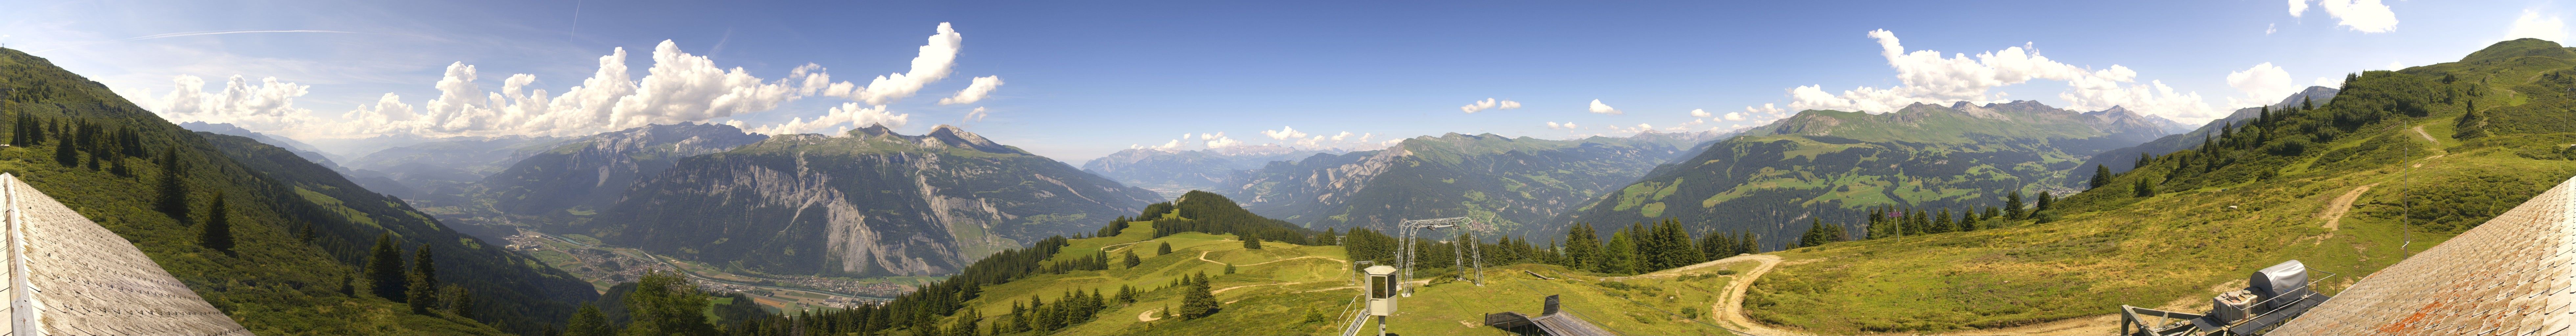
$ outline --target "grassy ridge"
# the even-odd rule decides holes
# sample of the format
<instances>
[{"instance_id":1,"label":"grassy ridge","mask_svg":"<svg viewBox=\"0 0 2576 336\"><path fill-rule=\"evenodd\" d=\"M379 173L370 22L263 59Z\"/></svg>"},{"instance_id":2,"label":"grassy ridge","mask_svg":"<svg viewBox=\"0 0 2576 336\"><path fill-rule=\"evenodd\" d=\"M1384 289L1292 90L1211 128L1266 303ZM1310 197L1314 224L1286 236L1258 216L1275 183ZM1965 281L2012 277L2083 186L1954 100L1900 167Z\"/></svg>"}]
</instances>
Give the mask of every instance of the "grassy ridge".
<instances>
[{"instance_id":1,"label":"grassy ridge","mask_svg":"<svg viewBox=\"0 0 2576 336\"><path fill-rule=\"evenodd\" d=\"M2320 286L2327 293L2338 292L2360 277L2405 258L2401 244L2420 252L2576 174L2576 162L2559 153L2576 138L2576 127L2552 123L2471 123L2465 126L2491 135L2460 140L2462 117L2472 105L2493 120L2564 120L2575 117L2557 106L2576 101L2566 94L2576 81L2554 81L2576 68L2576 53L2538 52L2405 69L2364 73L2350 81L2342 95L2322 109L2292 112L2241 143L2221 139L2217 150L2188 150L2157 158L2149 167L2117 176L2108 186L2065 198L2052 213L2058 221L2006 223L2001 229L1832 244L1778 253L1792 261L1759 281L1747 298L1747 314L1758 321L1827 333L1939 331L2005 327L2112 313L2120 305L2205 309L2208 295L2240 285L2250 271L2286 260L2302 260L2314 270L2343 274ZM2560 50L2554 43L2529 39L2499 43L2496 49ZM2324 218L2337 199L2367 185L2340 219ZM2143 198L2135 187L2142 183L2154 192Z\"/></svg>"}]
</instances>

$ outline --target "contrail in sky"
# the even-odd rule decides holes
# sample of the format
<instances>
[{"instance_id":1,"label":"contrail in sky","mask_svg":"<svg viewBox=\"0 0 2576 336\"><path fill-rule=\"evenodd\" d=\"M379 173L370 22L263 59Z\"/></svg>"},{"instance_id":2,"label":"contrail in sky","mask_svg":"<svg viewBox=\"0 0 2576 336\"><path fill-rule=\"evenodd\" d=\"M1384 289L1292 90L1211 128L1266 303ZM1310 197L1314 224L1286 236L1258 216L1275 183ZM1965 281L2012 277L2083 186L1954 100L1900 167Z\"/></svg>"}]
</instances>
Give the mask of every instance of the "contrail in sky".
<instances>
[{"instance_id":1,"label":"contrail in sky","mask_svg":"<svg viewBox=\"0 0 2576 336\"><path fill-rule=\"evenodd\" d=\"M371 34L366 33L324 30L246 30L242 31L208 31L156 34L123 39L88 43L36 51L40 52L79 47L96 44L151 39L192 36L252 33L332 33L355 34Z\"/></svg>"}]
</instances>

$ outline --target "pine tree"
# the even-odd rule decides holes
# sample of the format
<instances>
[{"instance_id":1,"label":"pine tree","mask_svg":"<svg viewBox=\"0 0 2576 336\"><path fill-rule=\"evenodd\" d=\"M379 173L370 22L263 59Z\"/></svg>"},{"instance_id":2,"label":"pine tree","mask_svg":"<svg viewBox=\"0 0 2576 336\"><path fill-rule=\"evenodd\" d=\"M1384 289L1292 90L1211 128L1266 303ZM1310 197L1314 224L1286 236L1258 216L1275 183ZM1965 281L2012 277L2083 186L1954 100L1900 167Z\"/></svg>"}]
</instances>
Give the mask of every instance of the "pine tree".
<instances>
[{"instance_id":1,"label":"pine tree","mask_svg":"<svg viewBox=\"0 0 2576 336\"><path fill-rule=\"evenodd\" d=\"M2019 220L2025 218L2027 215L2023 198L2019 190L2014 190L2007 194L2007 202L2004 206L2004 214L2008 220Z\"/></svg>"},{"instance_id":2,"label":"pine tree","mask_svg":"<svg viewBox=\"0 0 2576 336\"><path fill-rule=\"evenodd\" d=\"M76 144L70 134L66 133L59 133L54 158L60 166L76 168L80 164L79 156L74 148Z\"/></svg>"},{"instance_id":3,"label":"pine tree","mask_svg":"<svg viewBox=\"0 0 2576 336\"><path fill-rule=\"evenodd\" d=\"M1133 268L1140 264L1141 262L1140 258L1136 255L1132 249L1123 252L1122 264L1124 265L1124 268Z\"/></svg>"},{"instance_id":4,"label":"pine tree","mask_svg":"<svg viewBox=\"0 0 2576 336\"><path fill-rule=\"evenodd\" d=\"M448 309L450 313L464 319L474 319L475 317L472 308L475 303L470 291L460 286L450 284L449 290L452 294L449 302Z\"/></svg>"},{"instance_id":5,"label":"pine tree","mask_svg":"<svg viewBox=\"0 0 2576 336\"><path fill-rule=\"evenodd\" d=\"M307 223L301 228L299 235L299 241L306 243L312 243L317 239L316 224Z\"/></svg>"},{"instance_id":6,"label":"pine tree","mask_svg":"<svg viewBox=\"0 0 2576 336\"><path fill-rule=\"evenodd\" d=\"M1185 290L1180 309L1177 315L1183 320L1202 318L1212 314L1219 308L1218 302L1214 299L1207 276L1203 272L1197 274L1195 279L1189 284L1189 288Z\"/></svg>"},{"instance_id":7,"label":"pine tree","mask_svg":"<svg viewBox=\"0 0 2576 336\"><path fill-rule=\"evenodd\" d=\"M422 244L414 254L413 266L411 272L423 277L422 281L432 286L436 285L437 279L437 270L434 262L433 251L428 244Z\"/></svg>"},{"instance_id":8,"label":"pine tree","mask_svg":"<svg viewBox=\"0 0 2576 336\"><path fill-rule=\"evenodd\" d=\"M1615 274L1632 274L1640 266L1636 261L1637 257L1635 243L1631 236L1635 233L1624 229L1612 234L1612 238L1602 247L1601 259L1596 264L1595 272Z\"/></svg>"},{"instance_id":9,"label":"pine tree","mask_svg":"<svg viewBox=\"0 0 2576 336\"><path fill-rule=\"evenodd\" d=\"M437 304L436 290L421 274L413 273L410 277L409 287L405 293L409 306L414 314L428 314Z\"/></svg>"},{"instance_id":10,"label":"pine tree","mask_svg":"<svg viewBox=\"0 0 2576 336\"><path fill-rule=\"evenodd\" d=\"M2090 180L2089 188L2099 188L2110 183L2111 173L2107 168L2107 166L2097 165L2097 169Z\"/></svg>"},{"instance_id":11,"label":"pine tree","mask_svg":"<svg viewBox=\"0 0 2576 336\"><path fill-rule=\"evenodd\" d=\"M1928 233L1943 233L1953 231L1956 227L1952 221L1951 212L1948 208L1943 208L1934 219L1934 221L1930 227L1931 231Z\"/></svg>"},{"instance_id":12,"label":"pine tree","mask_svg":"<svg viewBox=\"0 0 2576 336\"><path fill-rule=\"evenodd\" d=\"M2487 124L2486 118L2476 108L2472 100L2466 105L2464 113L2455 120L2455 130L2454 138L2463 139L2472 139L2486 136L2487 132L2484 129Z\"/></svg>"},{"instance_id":13,"label":"pine tree","mask_svg":"<svg viewBox=\"0 0 2576 336\"><path fill-rule=\"evenodd\" d=\"M1568 228L1565 252L1568 262L1568 267L1585 270L1598 270L1602 249L1602 244L1596 237L1597 231L1590 225L1586 223L1576 223Z\"/></svg>"},{"instance_id":14,"label":"pine tree","mask_svg":"<svg viewBox=\"0 0 2576 336\"><path fill-rule=\"evenodd\" d=\"M208 219L202 229L200 239L201 246L230 255L234 246L234 238L229 225L229 216L223 192L218 190L213 196L208 207Z\"/></svg>"},{"instance_id":15,"label":"pine tree","mask_svg":"<svg viewBox=\"0 0 2576 336\"><path fill-rule=\"evenodd\" d=\"M1171 245L1167 242L1160 242L1156 250L1156 256L1166 255L1172 253Z\"/></svg>"},{"instance_id":16,"label":"pine tree","mask_svg":"<svg viewBox=\"0 0 2576 336\"><path fill-rule=\"evenodd\" d=\"M158 182L156 207L159 211L184 224L189 222L189 213L187 199L188 190L182 178L183 165L177 155L178 150L165 151L161 164L161 172Z\"/></svg>"},{"instance_id":17,"label":"pine tree","mask_svg":"<svg viewBox=\"0 0 2576 336\"><path fill-rule=\"evenodd\" d=\"M1228 275L1236 273L1236 266L1229 263L1225 263L1223 270L1223 274L1228 274Z\"/></svg>"},{"instance_id":18,"label":"pine tree","mask_svg":"<svg viewBox=\"0 0 2576 336\"><path fill-rule=\"evenodd\" d=\"M2035 213L2041 211L2045 211L2053 209L2052 207L2054 198L2051 192L2041 192L2038 197L2035 207L2032 211Z\"/></svg>"},{"instance_id":19,"label":"pine tree","mask_svg":"<svg viewBox=\"0 0 2576 336\"><path fill-rule=\"evenodd\" d=\"M367 269L373 294L397 302L404 302L409 280L404 269L400 250L395 246L389 232L381 235L372 249Z\"/></svg>"},{"instance_id":20,"label":"pine tree","mask_svg":"<svg viewBox=\"0 0 2576 336\"><path fill-rule=\"evenodd\" d=\"M1328 227L1326 231L1316 237L1316 244L1319 246L1330 246L1339 245L1339 238L1335 228Z\"/></svg>"},{"instance_id":21,"label":"pine tree","mask_svg":"<svg viewBox=\"0 0 2576 336\"><path fill-rule=\"evenodd\" d=\"M2154 186L2148 182L2146 177L2141 177L2134 183L2133 190L2136 197L2151 197L2155 195Z\"/></svg>"},{"instance_id":22,"label":"pine tree","mask_svg":"<svg viewBox=\"0 0 2576 336\"><path fill-rule=\"evenodd\" d=\"M612 326L608 322L604 314L593 303L583 303L569 322L563 335L568 336L613 336Z\"/></svg>"},{"instance_id":23,"label":"pine tree","mask_svg":"<svg viewBox=\"0 0 2576 336\"><path fill-rule=\"evenodd\" d=\"M354 283L355 282L350 275L343 274L339 282L340 286L339 292L344 296L353 297L356 295Z\"/></svg>"},{"instance_id":24,"label":"pine tree","mask_svg":"<svg viewBox=\"0 0 2576 336\"><path fill-rule=\"evenodd\" d=\"M1244 249L1261 249L1261 239L1256 236L1248 234L1243 234L1238 237L1242 241Z\"/></svg>"}]
</instances>

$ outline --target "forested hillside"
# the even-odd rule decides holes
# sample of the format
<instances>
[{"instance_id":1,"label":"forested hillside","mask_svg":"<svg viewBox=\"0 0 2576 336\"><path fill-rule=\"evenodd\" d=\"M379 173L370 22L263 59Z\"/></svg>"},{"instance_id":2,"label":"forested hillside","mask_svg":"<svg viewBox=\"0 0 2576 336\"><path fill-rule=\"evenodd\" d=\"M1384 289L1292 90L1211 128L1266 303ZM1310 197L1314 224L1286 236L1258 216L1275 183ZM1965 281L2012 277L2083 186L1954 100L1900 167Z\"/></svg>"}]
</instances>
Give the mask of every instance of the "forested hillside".
<instances>
[{"instance_id":1,"label":"forested hillside","mask_svg":"<svg viewBox=\"0 0 2576 336\"><path fill-rule=\"evenodd\" d=\"M105 87L16 50L0 49L0 113L9 124L10 146L0 150L0 171L11 173L127 239L205 299L255 333L275 335L432 334L533 334L573 313L572 303L592 300L596 295L576 278L451 230L392 197L370 192L294 153L242 137L190 132L128 102ZM431 267L421 269L415 259L432 260Z\"/></svg>"},{"instance_id":2,"label":"forested hillside","mask_svg":"<svg viewBox=\"0 0 2576 336\"><path fill-rule=\"evenodd\" d=\"M2365 276L2508 210L2576 172L2576 95L2576 53L2549 41L2522 39L2498 43L2456 62L2348 75L2337 98L2312 109L2294 108L2224 125L2206 146L2152 155L2139 169L2087 181L2089 191L2067 196L2030 215L1975 218L1977 231L1909 235L1830 244L1778 253L1790 261L1755 285L1745 304L1746 314L1757 321L1825 333L1922 332L2008 327L2111 313L2118 305L2190 307L2258 268L2297 259L2313 270L2342 274L2320 285L2320 291L2335 294Z\"/></svg>"}]
</instances>

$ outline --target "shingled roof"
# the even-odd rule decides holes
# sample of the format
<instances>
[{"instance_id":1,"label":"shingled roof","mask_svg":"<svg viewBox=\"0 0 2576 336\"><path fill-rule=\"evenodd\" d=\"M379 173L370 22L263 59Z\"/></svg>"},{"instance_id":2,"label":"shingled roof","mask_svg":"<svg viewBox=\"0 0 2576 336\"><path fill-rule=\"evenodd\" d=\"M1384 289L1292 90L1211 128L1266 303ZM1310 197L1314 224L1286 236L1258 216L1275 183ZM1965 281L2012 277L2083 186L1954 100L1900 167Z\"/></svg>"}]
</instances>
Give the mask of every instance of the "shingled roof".
<instances>
[{"instance_id":1,"label":"shingled roof","mask_svg":"<svg viewBox=\"0 0 2576 336\"><path fill-rule=\"evenodd\" d=\"M6 239L5 287L0 287L0 298L7 301L0 327L15 336L72 335L252 335L225 314L214 308L128 241L8 174L0 174L0 219Z\"/></svg>"}]
</instances>

